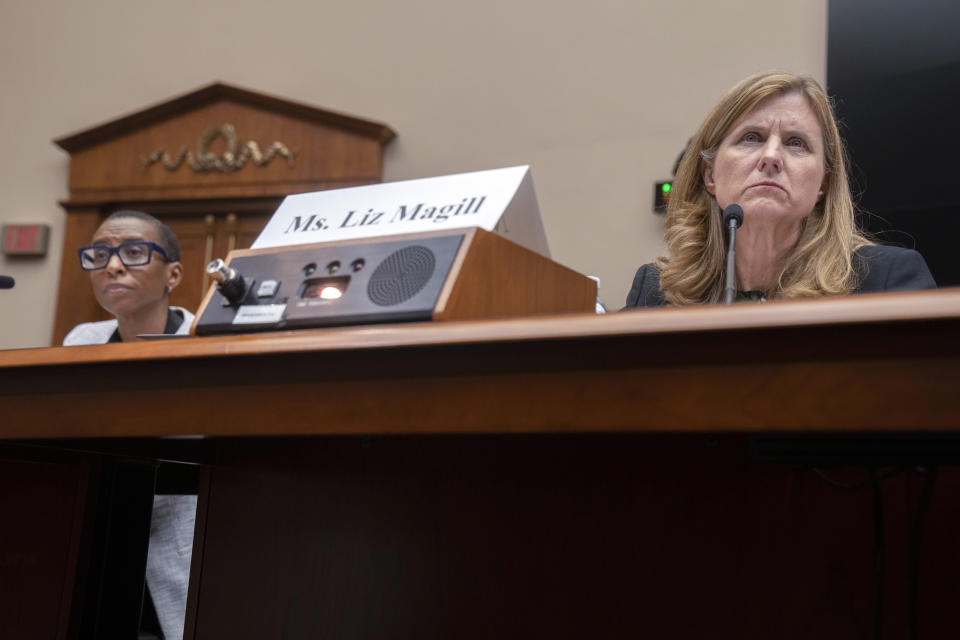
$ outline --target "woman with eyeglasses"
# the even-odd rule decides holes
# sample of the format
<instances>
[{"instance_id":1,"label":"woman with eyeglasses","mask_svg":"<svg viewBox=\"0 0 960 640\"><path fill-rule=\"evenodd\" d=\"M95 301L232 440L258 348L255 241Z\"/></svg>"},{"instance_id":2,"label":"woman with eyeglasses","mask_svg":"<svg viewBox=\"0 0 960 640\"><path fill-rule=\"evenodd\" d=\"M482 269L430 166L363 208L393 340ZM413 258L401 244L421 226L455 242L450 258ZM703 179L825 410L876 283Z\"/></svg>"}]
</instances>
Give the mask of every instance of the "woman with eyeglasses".
<instances>
[{"instance_id":1,"label":"woman with eyeglasses","mask_svg":"<svg viewBox=\"0 0 960 640\"><path fill-rule=\"evenodd\" d=\"M169 295L182 278L179 242L174 232L160 220L144 212L125 210L113 213L97 228L90 246L79 249L80 267L90 273L95 297L102 307L116 317L112 320L79 324L64 339L65 346L137 341L140 334L188 334L194 315L182 307L169 307ZM145 578L151 603L164 638L182 638L197 499L195 495L156 495L154 500Z\"/></svg>"},{"instance_id":2,"label":"woman with eyeglasses","mask_svg":"<svg viewBox=\"0 0 960 640\"><path fill-rule=\"evenodd\" d=\"M71 330L64 340L65 346L136 341L141 334L187 334L193 320L193 314L182 308L169 306L169 295L180 282L182 275L179 244L176 236L168 226L151 215L137 211L119 211L110 215L95 232L91 245L79 250L81 267L90 273L94 294L101 307L115 316L113 320L80 324Z\"/></svg>"}]
</instances>

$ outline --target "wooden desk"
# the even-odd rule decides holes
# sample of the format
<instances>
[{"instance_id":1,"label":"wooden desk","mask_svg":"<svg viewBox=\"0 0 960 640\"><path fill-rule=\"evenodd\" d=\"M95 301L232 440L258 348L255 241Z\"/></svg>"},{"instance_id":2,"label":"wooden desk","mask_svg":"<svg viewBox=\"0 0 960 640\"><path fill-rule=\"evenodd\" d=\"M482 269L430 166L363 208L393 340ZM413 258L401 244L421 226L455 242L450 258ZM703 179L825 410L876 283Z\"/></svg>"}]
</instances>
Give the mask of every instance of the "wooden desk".
<instances>
[{"instance_id":1,"label":"wooden desk","mask_svg":"<svg viewBox=\"0 0 960 640\"><path fill-rule=\"evenodd\" d=\"M722 432L956 430L960 425L956 391L960 386L960 291L942 291L749 306L649 310L600 316L577 315L493 321L378 326L0 352L0 396L6 415L0 438L128 437L201 434L211 436L244 435L581 432L586 431L718 431Z\"/></svg>"},{"instance_id":2,"label":"wooden desk","mask_svg":"<svg viewBox=\"0 0 960 640\"><path fill-rule=\"evenodd\" d=\"M806 473L756 460L747 446L753 435L860 436L956 434L960 429L960 291L944 291L746 306L652 310L608 315L368 327L0 352L1 438L135 449L142 456L177 457L163 436L203 435L180 449L207 462L202 488L187 637L563 637L649 635L691 636L862 637L870 624L872 505L870 494L839 492ZM920 619L933 630L948 630L953 613L946 592L960 564L956 541L960 518L951 507L960 487L954 472L942 469L927 519ZM884 625L898 629L910 615L903 594L907 524L921 513L923 477L909 471L885 482L890 556Z\"/></svg>"}]
</instances>

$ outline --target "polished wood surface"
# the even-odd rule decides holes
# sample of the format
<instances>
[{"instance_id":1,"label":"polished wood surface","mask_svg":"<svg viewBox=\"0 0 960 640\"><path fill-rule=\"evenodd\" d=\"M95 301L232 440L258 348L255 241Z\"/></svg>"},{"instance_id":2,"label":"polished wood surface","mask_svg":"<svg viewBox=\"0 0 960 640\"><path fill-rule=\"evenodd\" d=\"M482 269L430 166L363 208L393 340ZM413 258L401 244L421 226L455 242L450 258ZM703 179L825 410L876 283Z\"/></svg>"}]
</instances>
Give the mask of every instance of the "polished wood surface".
<instances>
[{"instance_id":1,"label":"polished wood surface","mask_svg":"<svg viewBox=\"0 0 960 640\"><path fill-rule=\"evenodd\" d=\"M0 368L20 366L261 354L498 342L514 342L527 340L586 339L593 337L728 331L740 333L753 330L856 325L866 326L893 323L906 328L927 322L960 323L960 288L935 291L862 295L845 298L780 302L755 305L664 307L598 315L592 313L447 323L416 323L270 332L119 344L10 350L0 351ZM907 336L919 340L922 336Z\"/></svg>"},{"instance_id":2,"label":"polished wood surface","mask_svg":"<svg viewBox=\"0 0 960 640\"><path fill-rule=\"evenodd\" d=\"M3 437L69 437L202 434L231 435L613 431L739 431L743 432L949 430L960 428L960 409L954 394L960 383L960 291L948 290L755 305L649 310L607 315L544 316L509 320L415 324L193 338L144 343L0 352L0 402L20 420L2 425ZM173 408L191 421L170 420L168 412L138 411L143 404Z\"/></svg>"},{"instance_id":3,"label":"polished wood surface","mask_svg":"<svg viewBox=\"0 0 960 640\"><path fill-rule=\"evenodd\" d=\"M553 313L586 312L594 310L597 296L596 283L585 276L498 235L475 227L466 233L433 314L434 320L450 320L531 316Z\"/></svg>"}]
</instances>

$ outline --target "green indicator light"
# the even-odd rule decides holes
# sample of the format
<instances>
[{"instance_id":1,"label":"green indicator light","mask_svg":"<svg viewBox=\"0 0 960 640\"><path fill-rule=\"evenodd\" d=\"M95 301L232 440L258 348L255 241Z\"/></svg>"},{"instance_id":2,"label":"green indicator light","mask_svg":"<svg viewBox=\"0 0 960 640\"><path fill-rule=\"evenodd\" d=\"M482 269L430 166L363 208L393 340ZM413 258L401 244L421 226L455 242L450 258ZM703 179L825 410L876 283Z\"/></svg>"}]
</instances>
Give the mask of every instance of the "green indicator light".
<instances>
[{"instance_id":1,"label":"green indicator light","mask_svg":"<svg viewBox=\"0 0 960 640\"><path fill-rule=\"evenodd\" d=\"M664 183L661 188L663 193L669 193L671 189L671 184L669 183Z\"/></svg>"}]
</instances>

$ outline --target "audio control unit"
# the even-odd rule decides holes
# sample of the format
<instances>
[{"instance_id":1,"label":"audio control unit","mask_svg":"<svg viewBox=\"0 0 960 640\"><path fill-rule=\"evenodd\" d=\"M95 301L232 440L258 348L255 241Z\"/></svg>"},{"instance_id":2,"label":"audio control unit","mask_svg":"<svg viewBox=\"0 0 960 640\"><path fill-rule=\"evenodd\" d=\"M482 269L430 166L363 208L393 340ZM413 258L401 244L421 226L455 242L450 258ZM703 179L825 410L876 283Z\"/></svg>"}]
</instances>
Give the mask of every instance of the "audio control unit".
<instances>
[{"instance_id":1,"label":"audio control unit","mask_svg":"<svg viewBox=\"0 0 960 640\"><path fill-rule=\"evenodd\" d=\"M230 252L227 261L215 260L206 268L214 283L204 299L192 331L202 335L355 324L497 317L593 310L597 291L594 281L498 235L476 228L462 230Z\"/></svg>"}]
</instances>

